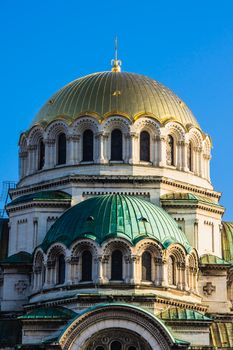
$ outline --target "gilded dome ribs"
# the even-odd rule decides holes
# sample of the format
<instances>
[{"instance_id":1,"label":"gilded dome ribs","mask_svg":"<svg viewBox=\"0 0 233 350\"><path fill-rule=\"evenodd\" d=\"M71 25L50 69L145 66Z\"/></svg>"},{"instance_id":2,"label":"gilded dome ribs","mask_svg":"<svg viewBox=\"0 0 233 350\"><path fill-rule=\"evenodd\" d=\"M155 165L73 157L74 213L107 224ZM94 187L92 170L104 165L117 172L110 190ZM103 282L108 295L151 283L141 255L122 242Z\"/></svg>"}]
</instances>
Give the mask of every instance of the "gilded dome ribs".
<instances>
[{"instance_id":1,"label":"gilded dome ribs","mask_svg":"<svg viewBox=\"0 0 233 350\"><path fill-rule=\"evenodd\" d=\"M153 116L157 119L162 120L169 116L173 117L175 121L180 122L185 128L188 123L199 129L199 124L186 105L170 90L163 85L145 76L137 74L124 72L100 72L75 80L53 95L53 104L46 104L38 113L33 123L41 123L46 120L48 123L62 115L74 119L81 115L90 112L103 117L118 113L132 117L143 114L147 114Z\"/></svg>"}]
</instances>

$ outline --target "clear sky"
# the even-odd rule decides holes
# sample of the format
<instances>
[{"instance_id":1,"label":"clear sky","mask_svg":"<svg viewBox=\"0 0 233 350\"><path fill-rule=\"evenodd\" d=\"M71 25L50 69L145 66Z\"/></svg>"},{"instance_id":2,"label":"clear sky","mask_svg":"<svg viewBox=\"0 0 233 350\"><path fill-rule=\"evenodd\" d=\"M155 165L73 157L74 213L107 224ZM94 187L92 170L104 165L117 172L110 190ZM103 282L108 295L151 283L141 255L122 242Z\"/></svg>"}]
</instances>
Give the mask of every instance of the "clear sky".
<instances>
[{"instance_id":1,"label":"clear sky","mask_svg":"<svg viewBox=\"0 0 233 350\"><path fill-rule=\"evenodd\" d=\"M233 0L191 0L187 1L177 0L158 1L154 0L115 1L95 0L39 0L2 0L0 6L0 42L1 48L0 61L1 139L0 181L18 179L18 166L17 145L20 132L27 129L36 112L52 94L71 80L96 71L108 70L113 56L114 38L117 33L119 40L119 55L123 62L123 70L144 74L160 81L170 88L188 104L205 132L212 136L213 144L211 168L212 180L216 190L223 192L221 203L227 208L225 219L233 221L233 72Z\"/></svg>"}]
</instances>

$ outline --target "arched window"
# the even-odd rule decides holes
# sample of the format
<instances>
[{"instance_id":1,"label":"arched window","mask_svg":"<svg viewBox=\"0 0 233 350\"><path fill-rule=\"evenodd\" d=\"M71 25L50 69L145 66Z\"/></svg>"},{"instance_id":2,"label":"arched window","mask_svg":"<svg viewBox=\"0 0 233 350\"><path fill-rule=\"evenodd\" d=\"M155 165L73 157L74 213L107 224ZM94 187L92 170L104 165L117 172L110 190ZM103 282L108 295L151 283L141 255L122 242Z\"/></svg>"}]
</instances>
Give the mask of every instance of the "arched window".
<instances>
[{"instance_id":1,"label":"arched window","mask_svg":"<svg viewBox=\"0 0 233 350\"><path fill-rule=\"evenodd\" d=\"M152 280L151 261L151 256L150 252L146 251L142 254L142 281L150 281Z\"/></svg>"},{"instance_id":2,"label":"arched window","mask_svg":"<svg viewBox=\"0 0 233 350\"><path fill-rule=\"evenodd\" d=\"M111 134L111 160L116 161L121 161L122 159L122 134L121 130L118 129L114 129Z\"/></svg>"},{"instance_id":3,"label":"arched window","mask_svg":"<svg viewBox=\"0 0 233 350\"><path fill-rule=\"evenodd\" d=\"M192 154L193 150L192 143L190 142L188 146L187 153L187 159L188 167L190 171L193 171L193 161L192 157L193 153Z\"/></svg>"},{"instance_id":4,"label":"arched window","mask_svg":"<svg viewBox=\"0 0 233 350\"><path fill-rule=\"evenodd\" d=\"M173 256L169 256L168 261L168 281L169 285L175 285L176 283L175 263L175 260Z\"/></svg>"},{"instance_id":5,"label":"arched window","mask_svg":"<svg viewBox=\"0 0 233 350\"><path fill-rule=\"evenodd\" d=\"M131 346L127 349L130 350L137 350L136 347L132 346Z\"/></svg>"},{"instance_id":6,"label":"arched window","mask_svg":"<svg viewBox=\"0 0 233 350\"><path fill-rule=\"evenodd\" d=\"M111 267L111 279L114 280L122 280L122 253L120 250L116 250L112 252Z\"/></svg>"},{"instance_id":7,"label":"arched window","mask_svg":"<svg viewBox=\"0 0 233 350\"><path fill-rule=\"evenodd\" d=\"M38 158L38 170L41 170L43 168L45 160L45 148L44 141L41 139L39 143Z\"/></svg>"},{"instance_id":8,"label":"arched window","mask_svg":"<svg viewBox=\"0 0 233 350\"><path fill-rule=\"evenodd\" d=\"M58 136L58 162L57 160L58 165L65 164L66 162L66 135L64 133L60 133Z\"/></svg>"},{"instance_id":9,"label":"arched window","mask_svg":"<svg viewBox=\"0 0 233 350\"><path fill-rule=\"evenodd\" d=\"M122 350L122 345L119 341L115 341L111 343L111 350Z\"/></svg>"},{"instance_id":10,"label":"arched window","mask_svg":"<svg viewBox=\"0 0 233 350\"><path fill-rule=\"evenodd\" d=\"M174 166L174 138L170 135L169 134L167 138L166 153L167 161L167 165L171 165Z\"/></svg>"},{"instance_id":11,"label":"arched window","mask_svg":"<svg viewBox=\"0 0 233 350\"><path fill-rule=\"evenodd\" d=\"M88 129L84 131L83 136L83 141L82 145L83 151L83 158L82 156L83 161L93 161L93 134L92 130Z\"/></svg>"},{"instance_id":12,"label":"arched window","mask_svg":"<svg viewBox=\"0 0 233 350\"><path fill-rule=\"evenodd\" d=\"M65 281L65 260L64 255L59 255L57 261L57 284L63 284Z\"/></svg>"},{"instance_id":13,"label":"arched window","mask_svg":"<svg viewBox=\"0 0 233 350\"><path fill-rule=\"evenodd\" d=\"M82 253L82 281L92 281L92 255L90 251L86 250Z\"/></svg>"},{"instance_id":14,"label":"arched window","mask_svg":"<svg viewBox=\"0 0 233 350\"><path fill-rule=\"evenodd\" d=\"M146 131L142 131L140 134L140 159L141 161L145 161L149 162L150 160L150 136L148 132Z\"/></svg>"},{"instance_id":15,"label":"arched window","mask_svg":"<svg viewBox=\"0 0 233 350\"><path fill-rule=\"evenodd\" d=\"M105 350L103 346L98 346L94 349L97 350Z\"/></svg>"}]
</instances>

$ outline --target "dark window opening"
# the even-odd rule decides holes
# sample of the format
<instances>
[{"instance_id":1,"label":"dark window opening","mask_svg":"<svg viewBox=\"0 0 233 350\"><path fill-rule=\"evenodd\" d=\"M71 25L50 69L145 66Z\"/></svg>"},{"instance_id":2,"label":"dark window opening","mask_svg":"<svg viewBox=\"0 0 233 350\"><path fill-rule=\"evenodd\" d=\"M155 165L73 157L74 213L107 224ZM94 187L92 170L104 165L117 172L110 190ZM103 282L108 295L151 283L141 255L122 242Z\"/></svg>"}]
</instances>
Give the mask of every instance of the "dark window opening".
<instances>
[{"instance_id":1,"label":"dark window opening","mask_svg":"<svg viewBox=\"0 0 233 350\"><path fill-rule=\"evenodd\" d=\"M142 254L142 280L145 281L150 281L152 280L151 261L151 256L150 252L147 251Z\"/></svg>"},{"instance_id":2,"label":"dark window opening","mask_svg":"<svg viewBox=\"0 0 233 350\"><path fill-rule=\"evenodd\" d=\"M122 350L122 344L120 342L116 341L115 341L111 343L111 350Z\"/></svg>"},{"instance_id":3,"label":"dark window opening","mask_svg":"<svg viewBox=\"0 0 233 350\"><path fill-rule=\"evenodd\" d=\"M39 147L39 155L38 170L40 170L44 167L45 159L45 146L43 140L40 140Z\"/></svg>"},{"instance_id":4,"label":"dark window opening","mask_svg":"<svg viewBox=\"0 0 233 350\"><path fill-rule=\"evenodd\" d=\"M148 132L146 131L142 131L140 135L140 159L141 161L145 161L149 162L150 160L150 136Z\"/></svg>"},{"instance_id":5,"label":"dark window opening","mask_svg":"<svg viewBox=\"0 0 233 350\"><path fill-rule=\"evenodd\" d=\"M59 255L57 265L57 284L64 284L65 280L65 260L64 255Z\"/></svg>"},{"instance_id":6,"label":"dark window opening","mask_svg":"<svg viewBox=\"0 0 233 350\"><path fill-rule=\"evenodd\" d=\"M92 131L88 129L89 130L85 130L83 134L83 161L93 161L93 133Z\"/></svg>"},{"instance_id":7,"label":"dark window opening","mask_svg":"<svg viewBox=\"0 0 233 350\"><path fill-rule=\"evenodd\" d=\"M65 164L66 162L66 135L64 133L60 133L58 137L58 165Z\"/></svg>"},{"instance_id":8,"label":"dark window opening","mask_svg":"<svg viewBox=\"0 0 233 350\"><path fill-rule=\"evenodd\" d=\"M120 250L116 250L112 253L111 268L111 279L116 281L124 279L122 277L122 269L123 271L122 264L122 253Z\"/></svg>"},{"instance_id":9,"label":"dark window opening","mask_svg":"<svg viewBox=\"0 0 233 350\"><path fill-rule=\"evenodd\" d=\"M122 134L121 130L117 129L116 129L112 131L111 136L111 160L116 161L121 161L122 159Z\"/></svg>"},{"instance_id":10,"label":"dark window opening","mask_svg":"<svg viewBox=\"0 0 233 350\"><path fill-rule=\"evenodd\" d=\"M88 251L84 251L82 254L82 281L92 281L92 254Z\"/></svg>"},{"instance_id":11,"label":"dark window opening","mask_svg":"<svg viewBox=\"0 0 233 350\"><path fill-rule=\"evenodd\" d=\"M168 281L170 285L175 285L176 283L176 269L175 260L173 256L170 256L168 259Z\"/></svg>"},{"instance_id":12,"label":"dark window opening","mask_svg":"<svg viewBox=\"0 0 233 350\"><path fill-rule=\"evenodd\" d=\"M170 135L168 135L167 140L167 164L170 165L174 166L174 138Z\"/></svg>"}]
</instances>

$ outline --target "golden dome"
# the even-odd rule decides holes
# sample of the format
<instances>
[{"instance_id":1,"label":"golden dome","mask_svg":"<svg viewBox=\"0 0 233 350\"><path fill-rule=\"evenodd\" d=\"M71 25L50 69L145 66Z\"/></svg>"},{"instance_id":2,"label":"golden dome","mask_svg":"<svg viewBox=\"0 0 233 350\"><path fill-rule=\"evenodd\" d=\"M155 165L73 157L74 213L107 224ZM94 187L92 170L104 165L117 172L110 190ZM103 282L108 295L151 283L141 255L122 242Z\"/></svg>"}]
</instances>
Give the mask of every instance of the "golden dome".
<instances>
[{"instance_id":1,"label":"golden dome","mask_svg":"<svg viewBox=\"0 0 233 350\"><path fill-rule=\"evenodd\" d=\"M123 115L133 121L143 114L154 118L163 123L169 120L176 120L186 127L191 126L199 127L199 124L186 104L176 95L169 89L160 83L143 75L118 71L118 72L113 71L111 72L103 72L91 74L73 81L54 94L41 109L33 121L33 124L40 123L48 123L59 118L64 118L71 122L79 116L88 115L94 116L100 121L111 115Z\"/></svg>"}]
</instances>

